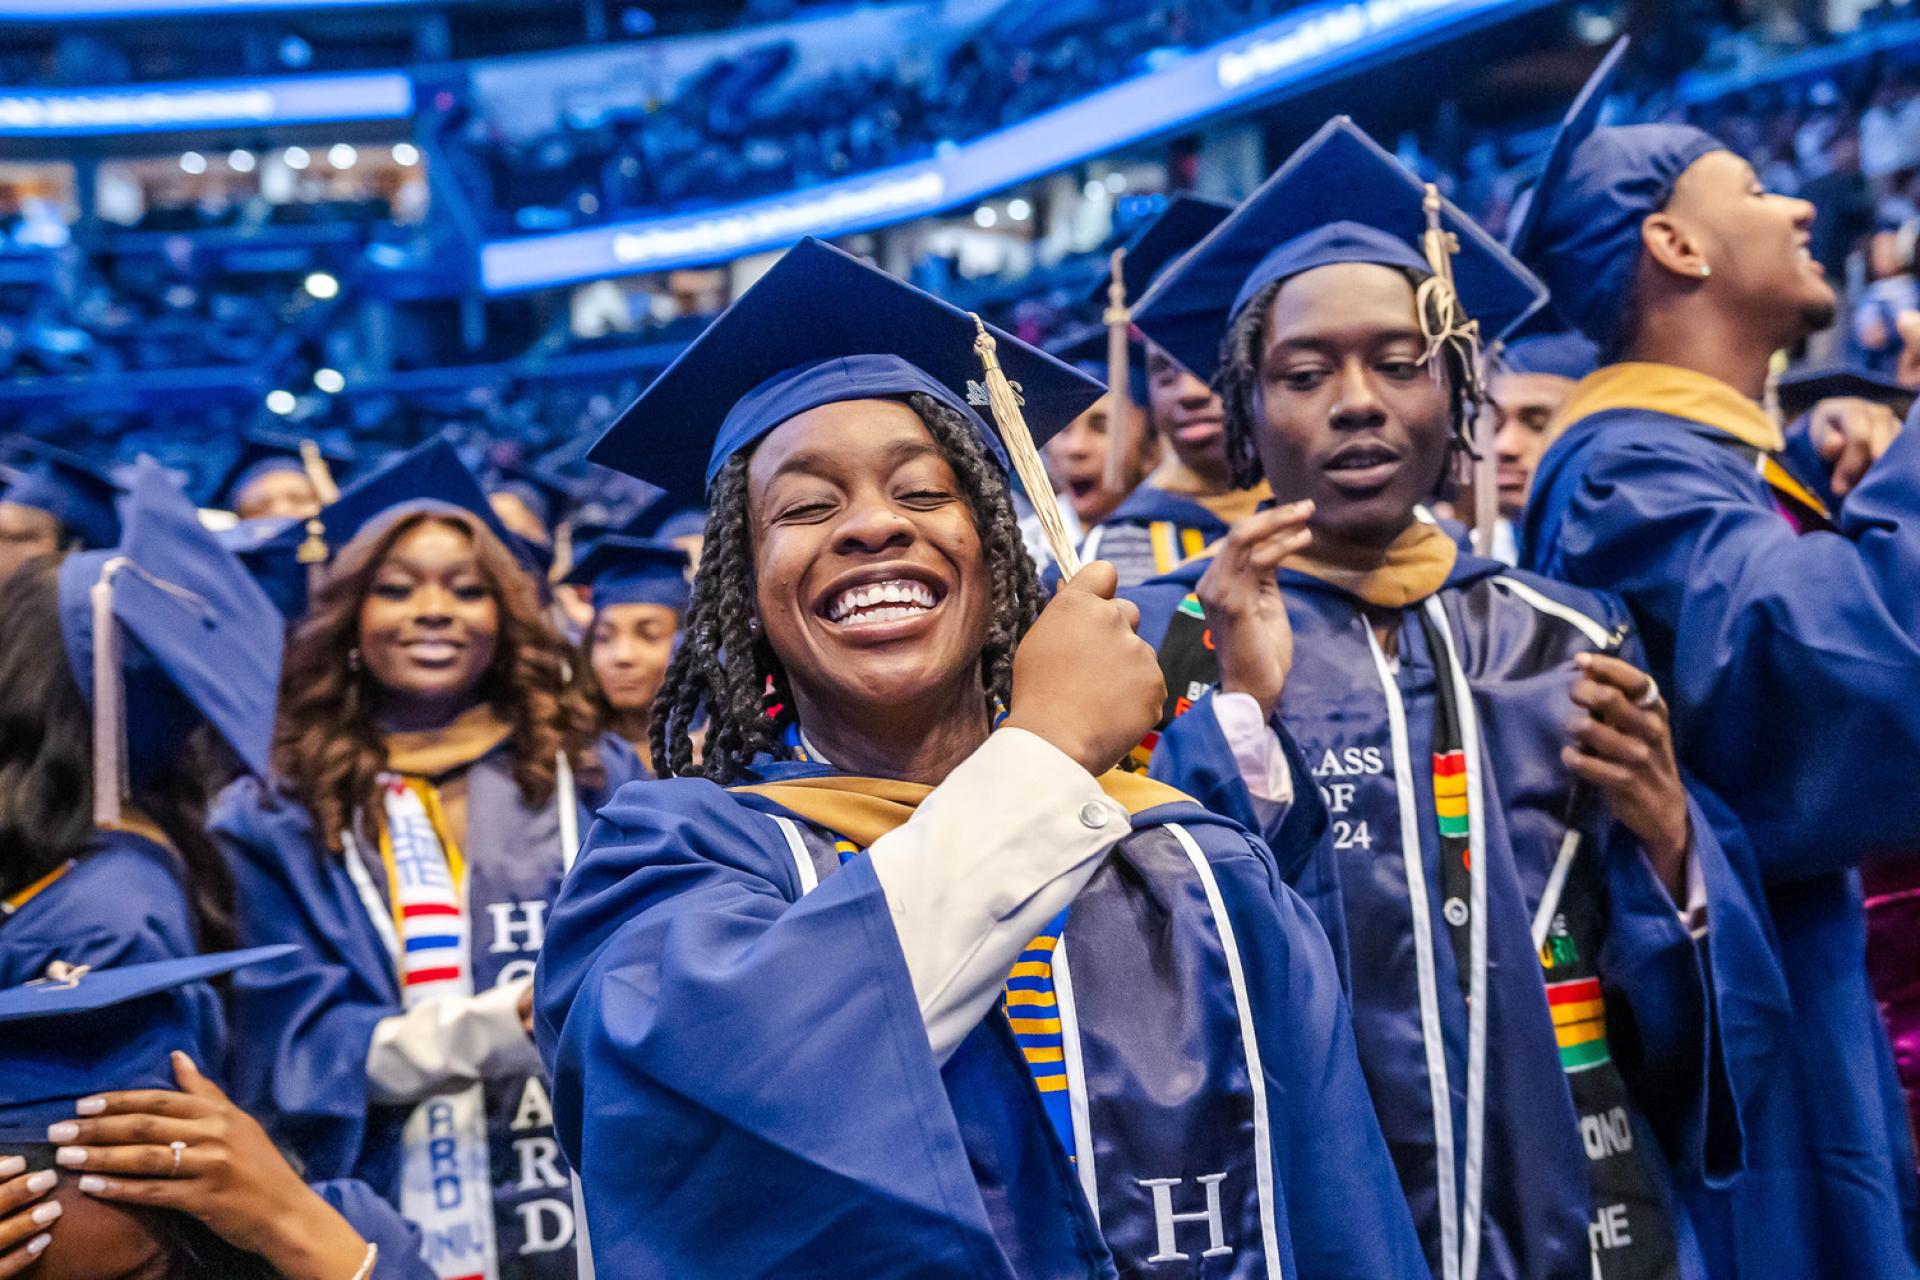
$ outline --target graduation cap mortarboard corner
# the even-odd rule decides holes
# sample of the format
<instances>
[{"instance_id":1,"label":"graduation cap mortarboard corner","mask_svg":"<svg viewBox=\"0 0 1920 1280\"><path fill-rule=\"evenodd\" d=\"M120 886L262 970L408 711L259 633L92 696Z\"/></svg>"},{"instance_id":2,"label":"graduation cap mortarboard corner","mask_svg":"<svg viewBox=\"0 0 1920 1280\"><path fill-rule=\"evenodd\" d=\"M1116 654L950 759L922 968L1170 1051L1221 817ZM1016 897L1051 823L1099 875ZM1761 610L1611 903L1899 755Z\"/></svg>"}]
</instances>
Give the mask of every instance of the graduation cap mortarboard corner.
<instances>
[{"instance_id":1,"label":"graduation cap mortarboard corner","mask_svg":"<svg viewBox=\"0 0 1920 1280\"><path fill-rule=\"evenodd\" d=\"M670 542L608 533L589 545L563 580L569 584L589 586L594 610L617 604L660 604L684 613L688 604L690 560L685 551Z\"/></svg>"},{"instance_id":2,"label":"graduation cap mortarboard corner","mask_svg":"<svg viewBox=\"0 0 1920 1280\"><path fill-rule=\"evenodd\" d=\"M76 553L61 563L58 582L62 636L74 677L93 707L94 805L96 824L117 824L122 793L137 770L178 752L181 740L200 719L208 722L252 773L267 775L285 629L280 614L240 561L201 525L195 508L164 469L145 459L136 473L122 537L117 548Z\"/></svg>"},{"instance_id":3,"label":"graduation cap mortarboard corner","mask_svg":"<svg viewBox=\"0 0 1920 1280\"><path fill-rule=\"evenodd\" d=\"M1221 342L1241 309L1267 285L1319 267L1341 263L1370 263L1401 268L1427 278L1448 269L1463 315L1433 316L1437 339L1477 321L1480 339L1491 342L1524 320L1545 302L1546 288L1477 223L1419 179L1345 117L1335 117L1325 125L1187 255L1165 271L1133 309L1133 324L1201 379L1210 381L1218 367Z\"/></svg>"},{"instance_id":4,"label":"graduation cap mortarboard corner","mask_svg":"<svg viewBox=\"0 0 1920 1280\"><path fill-rule=\"evenodd\" d=\"M1790 422L1802 416L1823 400L1842 397L1864 399L1886 406L1903 419L1920 396L1920 387L1907 387L1889 377L1847 367L1826 367L1789 372L1777 379L1776 390L1781 415Z\"/></svg>"},{"instance_id":5,"label":"graduation cap mortarboard corner","mask_svg":"<svg viewBox=\"0 0 1920 1280\"><path fill-rule=\"evenodd\" d=\"M1577 332L1567 331L1533 333L1502 344L1496 356L1499 371L1515 374L1545 374L1578 381L1599 368L1599 351L1592 342Z\"/></svg>"},{"instance_id":6,"label":"graduation cap mortarboard corner","mask_svg":"<svg viewBox=\"0 0 1920 1280\"><path fill-rule=\"evenodd\" d=\"M23 438L16 454L17 479L0 496L0 501L43 511L60 523L63 539L77 540L82 550L110 546L119 538L120 528L117 500L124 491L105 471L80 456L40 441Z\"/></svg>"},{"instance_id":7,"label":"graduation cap mortarboard corner","mask_svg":"<svg viewBox=\"0 0 1920 1280\"><path fill-rule=\"evenodd\" d=\"M801 412L831 403L923 393L943 402L973 424L991 455L1015 466L1032 489L1020 447L1008 447L972 406L991 403L1002 434L1015 436L1008 414L1022 418L1035 446L1083 412L1105 390L1098 382L1011 336L983 325L975 317L811 237L796 245L696 338L611 425L588 453L589 460L626 472L697 503L725 461ZM1041 482L1035 502L1044 505L1052 490ZM1043 478L1035 457L1030 467Z\"/></svg>"},{"instance_id":8,"label":"graduation cap mortarboard corner","mask_svg":"<svg viewBox=\"0 0 1920 1280\"><path fill-rule=\"evenodd\" d=\"M69 966L56 961L41 978L0 992L0 1143L45 1143L47 1123L72 1117L74 1100L107 1091L178 1088L168 1056L172 1050L198 1051L196 1025L206 1014L189 997L197 986L245 967L268 963L298 951L291 943L112 967Z\"/></svg>"},{"instance_id":9,"label":"graduation cap mortarboard corner","mask_svg":"<svg viewBox=\"0 0 1920 1280\"><path fill-rule=\"evenodd\" d=\"M1647 124L1600 128L1600 117L1629 45L1625 37L1616 43L1581 90L1551 142L1540 175L1510 239L1513 251L1546 281L1559 312L1609 356L1613 355L1642 247L1641 226L1646 217L1665 207L1680 176L1704 155L1727 148L1706 132L1687 125Z\"/></svg>"},{"instance_id":10,"label":"graduation cap mortarboard corner","mask_svg":"<svg viewBox=\"0 0 1920 1280\"><path fill-rule=\"evenodd\" d=\"M1233 212L1233 204L1182 193L1170 196L1166 208L1142 225L1120 247L1118 274L1127 306L1140 299L1164 270L1197 244ZM1114 274L1112 269L1087 296L1086 305L1104 309L1111 301L1110 289Z\"/></svg>"}]
</instances>

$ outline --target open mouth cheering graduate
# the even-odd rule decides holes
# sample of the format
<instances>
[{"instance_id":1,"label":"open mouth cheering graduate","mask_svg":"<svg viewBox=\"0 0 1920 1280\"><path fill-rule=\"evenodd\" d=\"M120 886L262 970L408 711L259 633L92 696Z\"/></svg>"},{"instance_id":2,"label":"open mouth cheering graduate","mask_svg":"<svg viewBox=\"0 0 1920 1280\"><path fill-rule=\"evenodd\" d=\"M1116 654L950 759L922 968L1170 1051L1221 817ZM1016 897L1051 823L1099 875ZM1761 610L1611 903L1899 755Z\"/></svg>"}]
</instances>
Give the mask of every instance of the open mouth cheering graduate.
<instances>
[{"instance_id":1,"label":"open mouth cheering graduate","mask_svg":"<svg viewBox=\"0 0 1920 1280\"><path fill-rule=\"evenodd\" d=\"M1213 374L1226 406L1229 453L1243 481L1264 473L1281 505L1239 524L1218 549L1135 593L1179 712L1157 741L1152 772L1252 826L1264 822L1278 724L1296 737L1331 811L1333 839L1284 872L1320 915L1349 976L1360 1059L1435 1275L1448 1280L1698 1275L1673 1194L1676 1180L1724 1175L1740 1158L1707 1103L1733 1100L1718 1074L1755 1045L1754 1021L1785 1006L1750 896L1681 785L1657 691L1634 665L1619 603L1466 555L1419 512L1477 407L1478 333L1495 339L1539 305L1544 290L1488 236L1343 118L1332 120L1143 300L1136 322L1190 366ZM1681 905L1709 908L1710 986Z\"/></svg>"},{"instance_id":2,"label":"open mouth cheering graduate","mask_svg":"<svg viewBox=\"0 0 1920 1280\"><path fill-rule=\"evenodd\" d=\"M536 984L536 1032L553 1075L556 1126L585 1190L586 1224L601 1273L640 1276L1114 1277L1182 1256L1233 1276L1413 1276L1425 1272L1365 1095L1331 952L1264 844L1170 789L1110 769L1158 715L1162 680L1103 564L1077 574L1043 611L1009 502L1006 455L969 400L980 373L972 318L819 242L804 241L746 293L612 427L593 456L709 505L707 541L654 725L657 781L629 784L602 813L553 914ZM999 356L1041 438L1086 408L1099 385L999 333ZM713 718L702 771L694 774L686 728L702 704ZM1307 844L1319 834L1304 775L1296 821L1279 838Z\"/></svg>"}]
</instances>

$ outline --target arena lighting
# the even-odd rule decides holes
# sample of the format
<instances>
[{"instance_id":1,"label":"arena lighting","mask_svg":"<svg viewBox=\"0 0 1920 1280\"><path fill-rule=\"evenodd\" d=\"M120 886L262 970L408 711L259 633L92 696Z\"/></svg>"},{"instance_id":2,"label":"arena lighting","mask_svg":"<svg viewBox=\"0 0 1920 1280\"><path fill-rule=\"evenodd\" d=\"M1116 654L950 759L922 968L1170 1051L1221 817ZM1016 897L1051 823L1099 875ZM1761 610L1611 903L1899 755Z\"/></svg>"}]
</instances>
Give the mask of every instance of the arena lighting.
<instances>
[{"instance_id":1,"label":"arena lighting","mask_svg":"<svg viewBox=\"0 0 1920 1280\"><path fill-rule=\"evenodd\" d=\"M1128 180L1124 173L1113 171L1108 174L1105 179L1105 185L1108 192L1117 195L1125 192L1128 186Z\"/></svg>"},{"instance_id":2,"label":"arena lighting","mask_svg":"<svg viewBox=\"0 0 1920 1280\"><path fill-rule=\"evenodd\" d=\"M275 389L266 395L265 404L269 411L282 416L292 413L297 406L297 399L290 391L283 389Z\"/></svg>"},{"instance_id":3,"label":"arena lighting","mask_svg":"<svg viewBox=\"0 0 1920 1280\"><path fill-rule=\"evenodd\" d=\"M390 150L391 158L394 164L401 167L412 167L419 162L420 154L417 148L410 143L402 142L394 145Z\"/></svg>"},{"instance_id":4,"label":"arena lighting","mask_svg":"<svg viewBox=\"0 0 1920 1280\"><path fill-rule=\"evenodd\" d=\"M0 88L0 137L108 136L407 117L413 109L412 81L399 71L313 75L251 80L232 79L47 90Z\"/></svg>"},{"instance_id":5,"label":"arena lighting","mask_svg":"<svg viewBox=\"0 0 1920 1280\"><path fill-rule=\"evenodd\" d=\"M335 298L340 290L339 282L335 277L325 271L316 271L309 274L304 280L304 289L312 297L319 300L329 300Z\"/></svg>"},{"instance_id":6,"label":"arena lighting","mask_svg":"<svg viewBox=\"0 0 1920 1280\"><path fill-rule=\"evenodd\" d=\"M998 223L998 216L995 210L990 206L982 205L975 209L973 216L974 223L983 229L990 229Z\"/></svg>"},{"instance_id":7,"label":"arena lighting","mask_svg":"<svg viewBox=\"0 0 1920 1280\"><path fill-rule=\"evenodd\" d=\"M1083 188L1083 195L1088 201L1104 200L1109 194L1106 184L1098 179L1090 179Z\"/></svg>"},{"instance_id":8,"label":"arena lighting","mask_svg":"<svg viewBox=\"0 0 1920 1280\"><path fill-rule=\"evenodd\" d=\"M256 157L249 151L242 149L236 149L228 154L227 161L230 168L239 173L252 173L256 167Z\"/></svg>"},{"instance_id":9,"label":"arena lighting","mask_svg":"<svg viewBox=\"0 0 1920 1280\"><path fill-rule=\"evenodd\" d=\"M336 169L342 170L351 169L357 162L358 154L355 148L345 143L337 143L330 148L327 154L328 163Z\"/></svg>"},{"instance_id":10,"label":"arena lighting","mask_svg":"<svg viewBox=\"0 0 1920 1280\"><path fill-rule=\"evenodd\" d=\"M299 171L307 169L311 162L311 157L305 149L297 146L286 148L283 154L283 159L288 168Z\"/></svg>"},{"instance_id":11,"label":"arena lighting","mask_svg":"<svg viewBox=\"0 0 1920 1280\"><path fill-rule=\"evenodd\" d=\"M937 147L934 156L807 189L694 213L645 217L601 227L518 237L481 246L479 275L486 292L500 294L616 275L712 263L788 245L803 236L836 237L970 206L990 195L1230 110L1241 109L1334 76L1357 74L1386 59L1406 57L1434 44L1555 4L1559 0L1322 0L1203 50L1168 60L1153 70L964 144Z\"/></svg>"},{"instance_id":12,"label":"arena lighting","mask_svg":"<svg viewBox=\"0 0 1920 1280\"><path fill-rule=\"evenodd\" d=\"M185 172L191 175L202 175L208 170L208 163L205 157L197 152L189 151L182 154L179 158L179 166Z\"/></svg>"},{"instance_id":13,"label":"arena lighting","mask_svg":"<svg viewBox=\"0 0 1920 1280\"><path fill-rule=\"evenodd\" d=\"M315 371L312 381L318 390L328 394L337 394L345 388L346 380L339 371L328 367L324 367Z\"/></svg>"},{"instance_id":14,"label":"arena lighting","mask_svg":"<svg viewBox=\"0 0 1920 1280\"><path fill-rule=\"evenodd\" d=\"M1030 203L1024 199L1016 198L1008 202L1007 215L1010 221L1017 222L1025 222L1031 217L1032 211Z\"/></svg>"}]
</instances>

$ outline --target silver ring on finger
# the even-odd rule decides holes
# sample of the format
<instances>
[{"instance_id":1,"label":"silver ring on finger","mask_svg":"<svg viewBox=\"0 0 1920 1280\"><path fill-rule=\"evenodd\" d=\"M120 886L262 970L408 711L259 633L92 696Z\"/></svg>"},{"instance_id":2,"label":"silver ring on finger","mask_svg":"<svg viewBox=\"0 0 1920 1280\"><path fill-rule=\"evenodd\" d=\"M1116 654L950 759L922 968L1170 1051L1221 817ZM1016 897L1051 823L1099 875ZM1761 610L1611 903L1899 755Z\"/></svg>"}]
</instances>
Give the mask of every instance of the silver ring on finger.
<instances>
[{"instance_id":1,"label":"silver ring on finger","mask_svg":"<svg viewBox=\"0 0 1920 1280\"><path fill-rule=\"evenodd\" d=\"M180 1177L181 1172L183 1155L189 1144L181 1140L174 1140L169 1145L172 1155L172 1166L168 1176L174 1178Z\"/></svg>"},{"instance_id":2,"label":"silver ring on finger","mask_svg":"<svg viewBox=\"0 0 1920 1280\"><path fill-rule=\"evenodd\" d=\"M1657 681L1649 674L1646 688L1634 701L1635 706L1642 709L1652 709L1659 703L1661 695Z\"/></svg>"}]
</instances>

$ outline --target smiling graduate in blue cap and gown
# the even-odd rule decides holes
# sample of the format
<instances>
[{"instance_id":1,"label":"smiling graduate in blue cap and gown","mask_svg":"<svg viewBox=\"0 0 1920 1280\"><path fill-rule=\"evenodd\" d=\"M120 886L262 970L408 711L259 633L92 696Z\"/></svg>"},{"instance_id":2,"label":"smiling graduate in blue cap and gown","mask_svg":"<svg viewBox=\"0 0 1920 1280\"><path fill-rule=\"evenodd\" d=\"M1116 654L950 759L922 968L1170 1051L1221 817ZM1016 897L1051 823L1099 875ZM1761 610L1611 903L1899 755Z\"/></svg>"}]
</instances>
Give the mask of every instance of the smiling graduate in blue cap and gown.
<instances>
[{"instance_id":1,"label":"smiling graduate in blue cap and gown","mask_svg":"<svg viewBox=\"0 0 1920 1280\"><path fill-rule=\"evenodd\" d=\"M161 468L147 460L137 468L119 545L24 569L3 586L7 605L0 613L1 674L14 715L32 719L35 735L8 734L0 766L10 781L4 902L0 902L0 986L37 978L51 961L98 965L159 960L226 944L233 933L233 907L227 870L202 830L207 802L228 771L203 736L209 729L244 769L265 772L278 678L282 629L278 614L238 562L200 525L194 507ZM218 1063L221 1031L219 1004L209 997L200 1013L200 1061Z\"/></svg>"},{"instance_id":2,"label":"smiling graduate in blue cap and gown","mask_svg":"<svg viewBox=\"0 0 1920 1280\"><path fill-rule=\"evenodd\" d=\"M24 440L14 467L17 475L0 494L0 578L4 578L28 558L37 555L54 555L69 550L108 547L118 540L120 524L116 506L123 490L103 470L82 457L36 440Z\"/></svg>"},{"instance_id":3,"label":"smiling graduate in blue cap and gown","mask_svg":"<svg viewBox=\"0 0 1920 1280\"><path fill-rule=\"evenodd\" d=\"M1350 987L1360 1058L1434 1275L1444 1280L1701 1276L1674 1181L1725 1174L1738 1161L1735 1056L1755 1054L1754 1025L1777 1028L1785 1003L1739 873L1673 768L1657 694L1634 666L1619 604L1471 557L1419 513L1477 407L1478 339L1499 337L1541 305L1543 288L1489 236L1342 117L1330 122L1148 295L1135 322L1191 368L1213 372L1227 408L1229 453L1243 482L1263 470L1282 504L1249 519L1208 555L1133 594L1168 677L1168 726L1150 742L1152 772L1249 826L1266 823L1269 780L1284 771L1278 731L1292 734L1331 813L1332 838L1281 869L1325 922ZM1712 921L1699 944L1682 909Z\"/></svg>"},{"instance_id":4,"label":"smiling graduate in blue cap and gown","mask_svg":"<svg viewBox=\"0 0 1920 1280\"><path fill-rule=\"evenodd\" d=\"M223 796L211 828L233 861L243 942L298 944L297 964L236 976L231 999L235 1095L318 1175L363 1177L423 1227L428 1259L441 1277L559 1280L574 1274L573 1213L525 1011L550 907L592 814L639 766L622 742L596 730L584 695L569 682L571 651L545 618L534 581L501 536L481 486L439 439L358 480L314 520L290 527L281 550L325 543L306 618L290 644L272 779L239 782Z\"/></svg>"},{"instance_id":5,"label":"smiling graduate in blue cap and gown","mask_svg":"<svg viewBox=\"0 0 1920 1280\"><path fill-rule=\"evenodd\" d=\"M1582 94L1554 141L1518 247L1554 288L1557 304L1613 361L1577 386L1536 480L1523 540L1532 566L1576 583L1603 585L1626 599L1673 712L1683 762L1737 814L1757 856L1796 1022L1747 1126L1747 1169L1724 1189L1702 1192L1690 1205L1715 1275L1915 1276L1914 1158L1896 1080L1868 982L1858 866L1920 849L1920 574L1920 431L1894 432L1891 414L1790 445L1761 404L1772 355L1832 320L1836 296L1806 249L1813 206L1764 191L1747 162L1700 129L1669 125L1598 126L1602 100L1625 49L1616 49Z\"/></svg>"},{"instance_id":6,"label":"smiling graduate in blue cap and gown","mask_svg":"<svg viewBox=\"0 0 1920 1280\"><path fill-rule=\"evenodd\" d=\"M23 1264L41 1280L123 1280L160 1275L194 1280L345 1280L354 1275L433 1280L419 1257L419 1235L364 1185L350 1181L308 1185L197 1065L199 1009L212 994L209 984L241 969L281 962L292 948L272 947L121 965L53 964L44 975L0 991L0 1254L0 1265L16 1275Z\"/></svg>"},{"instance_id":7,"label":"smiling graduate in blue cap and gown","mask_svg":"<svg viewBox=\"0 0 1920 1280\"><path fill-rule=\"evenodd\" d=\"M590 457L709 504L707 544L662 700L665 780L628 785L603 812L554 912L537 982L537 1022L563 1148L580 1177L596 1266L620 1277L1112 1277L1201 1264L1217 1276L1410 1277L1423 1267L1358 1075L1334 962L1310 913L1279 881L1268 846L1168 788L1109 768L1156 713L1161 683L1103 564L1068 582L1045 611L1008 502L1008 451L973 406L1016 382L1039 441L1094 401L1101 388L1065 366L827 245L797 245L703 333L609 430ZM1302 776L1302 802L1278 829L1289 848L1318 838L1322 816ZM702 770L693 769L686 728L703 702L714 717Z\"/></svg>"},{"instance_id":8,"label":"smiling graduate in blue cap and gown","mask_svg":"<svg viewBox=\"0 0 1920 1280\"><path fill-rule=\"evenodd\" d=\"M603 725L629 744L650 772L652 756L651 733L654 700L660 689L688 602L691 562L683 549L667 541L608 534L588 545L564 581L588 588L591 619L582 645Z\"/></svg>"}]
</instances>

